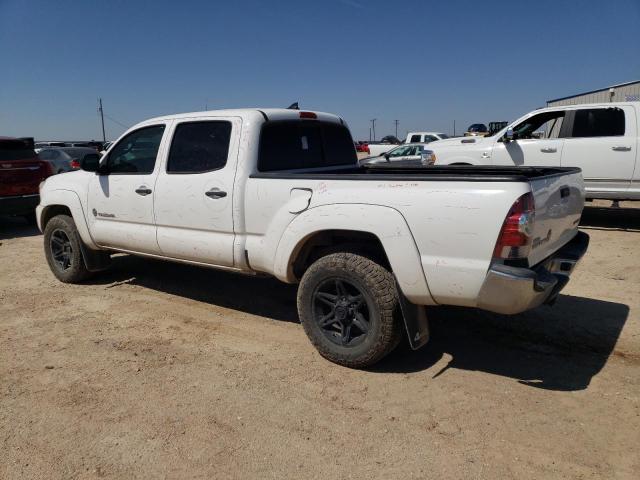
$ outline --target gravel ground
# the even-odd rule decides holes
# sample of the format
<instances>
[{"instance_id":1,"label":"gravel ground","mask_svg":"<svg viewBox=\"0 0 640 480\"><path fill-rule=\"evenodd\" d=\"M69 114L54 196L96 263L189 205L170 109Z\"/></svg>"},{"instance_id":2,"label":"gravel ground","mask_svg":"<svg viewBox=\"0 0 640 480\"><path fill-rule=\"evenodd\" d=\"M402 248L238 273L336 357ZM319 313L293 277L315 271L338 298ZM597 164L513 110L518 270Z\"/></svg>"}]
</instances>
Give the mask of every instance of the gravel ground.
<instances>
[{"instance_id":1,"label":"gravel ground","mask_svg":"<svg viewBox=\"0 0 640 480\"><path fill-rule=\"evenodd\" d=\"M45 263L40 233L14 219L0 221L0 479L37 478L276 478L452 478L575 478L638 479L640 463L640 210L601 208L602 201L584 212L583 227L593 239L588 253L557 303L513 318L457 307L430 308L432 341L418 353L402 347L370 371L350 370L327 362L313 350L296 318L295 288L266 278L255 278L126 256L118 256L111 271L81 286L57 283Z\"/></svg>"}]
</instances>

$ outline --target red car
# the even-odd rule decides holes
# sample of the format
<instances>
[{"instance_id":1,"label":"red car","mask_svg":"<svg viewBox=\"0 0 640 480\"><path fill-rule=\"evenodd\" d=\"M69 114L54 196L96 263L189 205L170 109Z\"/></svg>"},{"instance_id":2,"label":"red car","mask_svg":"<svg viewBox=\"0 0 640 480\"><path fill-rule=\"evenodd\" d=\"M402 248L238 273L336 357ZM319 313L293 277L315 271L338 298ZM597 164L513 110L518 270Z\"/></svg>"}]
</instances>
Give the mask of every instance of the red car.
<instances>
[{"instance_id":1,"label":"red car","mask_svg":"<svg viewBox=\"0 0 640 480\"><path fill-rule=\"evenodd\" d=\"M53 173L48 162L40 160L34 151L32 140L4 137L0 137L0 214L22 216L30 220L34 220L35 208L39 202L39 185L42 181Z\"/></svg>"},{"instance_id":2,"label":"red car","mask_svg":"<svg viewBox=\"0 0 640 480\"><path fill-rule=\"evenodd\" d=\"M369 154L370 153L369 148L367 143L362 141L358 141L360 142L356 142L356 150L357 152L361 152Z\"/></svg>"}]
</instances>

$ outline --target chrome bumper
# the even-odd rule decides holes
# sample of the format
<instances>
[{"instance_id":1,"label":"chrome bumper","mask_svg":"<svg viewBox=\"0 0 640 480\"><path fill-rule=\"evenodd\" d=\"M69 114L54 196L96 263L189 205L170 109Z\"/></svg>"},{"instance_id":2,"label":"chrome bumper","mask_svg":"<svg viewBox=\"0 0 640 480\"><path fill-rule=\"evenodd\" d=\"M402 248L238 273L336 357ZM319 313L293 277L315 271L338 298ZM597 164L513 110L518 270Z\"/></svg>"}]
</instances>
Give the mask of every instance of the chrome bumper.
<instances>
[{"instance_id":1,"label":"chrome bumper","mask_svg":"<svg viewBox=\"0 0 640 480\"><path fill-rule=\"evenodd\" d=\"M569 276L585 253L589 243L589 236L583 232L579 232L574 238L554 254L533 268L520 268L500 264L492 265L489 270L479 295L478 308L502 314L516 314L536 307L544 303L552 303L562 289L568 282Z\"/></svg>"}]
</instances>

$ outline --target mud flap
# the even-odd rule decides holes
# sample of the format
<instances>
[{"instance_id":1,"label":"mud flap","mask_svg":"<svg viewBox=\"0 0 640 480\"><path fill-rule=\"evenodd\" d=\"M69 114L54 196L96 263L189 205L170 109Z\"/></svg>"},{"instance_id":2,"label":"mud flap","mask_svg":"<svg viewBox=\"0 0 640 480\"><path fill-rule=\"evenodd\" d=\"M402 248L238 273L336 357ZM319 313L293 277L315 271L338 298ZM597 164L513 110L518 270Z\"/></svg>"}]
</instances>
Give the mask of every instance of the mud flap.
<instances>
[{"instance_id":1,"label":"mud flap","mask_svg":"<svg viewBox=\"0 0 640 480\"><path fill-rule=\"evenodd\" d=\"M111 265L111 258L108 252L91 250L80 240L80 245L84 262L86 267L88 271L93 272L97 272L105 270Z\"/></svg>"},{"instance_id":2,"label":"mud flap","mask_svg":"<svg viewBox=\"0 0 640 480\"><path fill-rule=\"evenodd\" d=\"M405 297L396 281L396 286L403 318L407 333L410 345L413 350L417 350L429 342L429 331L428 320L426 314L426 307L422 305L416 305L412 303Z\"/></svg>"}]
</instances>

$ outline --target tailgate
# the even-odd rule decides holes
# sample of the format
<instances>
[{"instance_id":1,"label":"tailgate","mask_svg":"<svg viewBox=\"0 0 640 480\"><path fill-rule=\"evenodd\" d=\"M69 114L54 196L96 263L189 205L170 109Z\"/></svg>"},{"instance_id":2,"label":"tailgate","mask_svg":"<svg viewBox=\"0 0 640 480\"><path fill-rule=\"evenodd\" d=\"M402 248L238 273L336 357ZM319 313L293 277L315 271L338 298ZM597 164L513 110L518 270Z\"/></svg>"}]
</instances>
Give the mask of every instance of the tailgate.
<instances>
[{"instance_id":1,"label":"tailgate","mask_svg":"<svg viewBox=\"0 0 640 480\"><path fill-rule=\"evenodd\" d=\"M35 160L16 160L4 161L0 160L0 196L17 196L22 195L37 194L39 183L48 176L50 175L50 168L46 162Z\"/></svg>"},{"instance_id":2,"label":"tailgate","mask_svg":"<svg viewBox=\"0 0 640 480\"><path fill-rule=\"evenodd\" d=\"M554 253L576 235L584 203L585 194L582 175L578 168L574 171L531 179L530 184L534 198L535 210L535 217L532 246L528 259L531 266L535 265Z\"/></svg>"}]
</instances>

